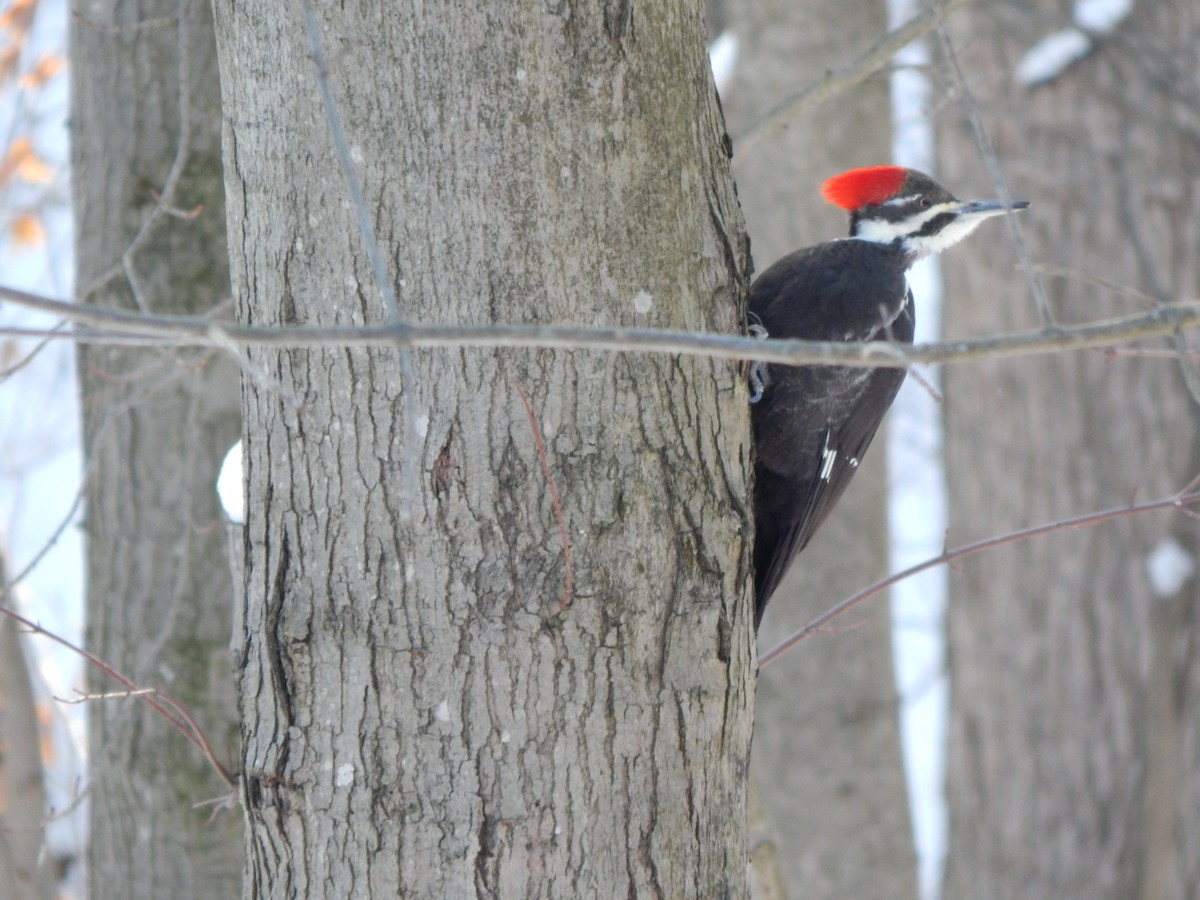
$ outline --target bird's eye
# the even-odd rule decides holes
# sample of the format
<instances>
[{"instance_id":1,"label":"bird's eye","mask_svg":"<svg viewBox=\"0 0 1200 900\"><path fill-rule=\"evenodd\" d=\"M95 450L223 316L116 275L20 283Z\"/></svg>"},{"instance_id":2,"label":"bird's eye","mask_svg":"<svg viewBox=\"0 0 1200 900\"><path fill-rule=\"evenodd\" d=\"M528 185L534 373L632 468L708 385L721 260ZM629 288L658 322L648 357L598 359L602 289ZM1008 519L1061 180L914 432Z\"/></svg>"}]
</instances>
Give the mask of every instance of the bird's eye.
<instances>
[{"instance_id":1,"label":"bird's eye","mask_svg":"<svg viewBox=\"0 0 1200 900\"><path fill-rule=\"evenodd\" d=\"M918 206L923 209L929 208L933 204L929 197L925 196L920 196L918 202Z\"/></svg>"}]
</instances>

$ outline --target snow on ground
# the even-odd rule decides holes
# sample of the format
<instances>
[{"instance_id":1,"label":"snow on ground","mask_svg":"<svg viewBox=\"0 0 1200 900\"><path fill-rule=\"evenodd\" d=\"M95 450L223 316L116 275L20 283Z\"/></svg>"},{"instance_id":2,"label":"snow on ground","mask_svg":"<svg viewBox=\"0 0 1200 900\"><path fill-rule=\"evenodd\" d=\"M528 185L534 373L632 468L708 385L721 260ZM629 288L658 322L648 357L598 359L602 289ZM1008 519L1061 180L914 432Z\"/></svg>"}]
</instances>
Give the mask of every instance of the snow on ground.
<instances>
[{"instance_id":1,"label":"snow on ground","mask_svg":"<svg viewBox=\"0 0 1200 900\"><path fill-rule=\"evenodd\" d=\"M1090 53L1094 45L1094 38L1111 33L1132 12L1133 0L1077 0L1073 9L1074 26L1050 34L1034 45L1017 64L1014 74L1018 82L1027 86L1036 86L1056 79L1072 64Z\"/></svg>"}]
</instances>

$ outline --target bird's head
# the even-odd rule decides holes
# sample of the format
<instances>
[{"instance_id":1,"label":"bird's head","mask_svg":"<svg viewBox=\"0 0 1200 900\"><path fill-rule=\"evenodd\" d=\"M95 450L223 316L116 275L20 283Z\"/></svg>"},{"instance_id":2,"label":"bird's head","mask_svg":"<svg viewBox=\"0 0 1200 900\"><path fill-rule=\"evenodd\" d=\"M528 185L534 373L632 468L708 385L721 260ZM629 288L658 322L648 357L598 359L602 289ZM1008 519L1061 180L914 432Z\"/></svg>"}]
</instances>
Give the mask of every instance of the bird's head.
<instances>
[{"instance_id":1,"label":"bird's head","mask_svg":"<svg viewBox=\"0 0 1200 900\"><path fill-rule=\"evenodd\" d=\"M883 244L896 244L915 259L938 253L967 236L983 219L1030 206L1027 201L1013 201L1007 206L1000 201L961 201L928 176L915 170L894 166L877 166L850 170L829 179L822 185L822 195L826 201L851 213L851 237Z\"/></svg>"}]
</instances>

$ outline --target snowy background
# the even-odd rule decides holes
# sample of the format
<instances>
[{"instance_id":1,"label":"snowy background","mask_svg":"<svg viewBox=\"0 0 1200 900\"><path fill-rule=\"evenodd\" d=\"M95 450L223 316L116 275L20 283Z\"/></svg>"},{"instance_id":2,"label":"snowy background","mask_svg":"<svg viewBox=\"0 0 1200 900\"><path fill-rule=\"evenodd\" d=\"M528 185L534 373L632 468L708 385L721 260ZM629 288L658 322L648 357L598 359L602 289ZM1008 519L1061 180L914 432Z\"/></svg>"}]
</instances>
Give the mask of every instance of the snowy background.
<instances>
[{"instance_id":1,"label":"snowy background","mask_svg":"<svg viewBox=\"0 0 1200 900\"><path fill-rule=\"evenodd\" d=\"M82 641L83 562L78 503L82 473L73 349L70 342L4 337L0 339L0 539L10 578L17 577L16 603L22 612L72 642ZM5 240L0 255L2 284L57 298L71 297L73 269L67 138L68 78L64 68L47 77L22 77L22 73L51 71L65 60L67 8L61 0L10 4L4 37L17 49L15 74L0 84L0 122L8 149L25 139L28 155L6 167L1 189ZM937 898L946 844L946 814L943 794L947 689L944 668L945 571L935 570L901 584L892 593L897 679L902 699L902 726L924 900ZM945 523L945 490L940 466L941 434L939 406L931 392L910 377L889 418L888 469L906 474L891 487L892 570L898 570L941 552ZM67 855L81 851L85 824L84 802L79 802L84 758L83 707L55 702L53 697L71 697L82 685L80 658L48 640L27 641L36 662L40 703L51 737L47 744L49 800L54 816L48 832L52 852ZM1083 0L1076 4L1072 27L1046 35L1020 62L1013 77L1030 84L1049 81L1089 51L1129 13L1129 0ZM930 88L921 68L929 61L927 48L918 42L899 53L892 81L895 163L933 172L933 135L927 116ZM922 307L917 341L937 340L940 320L939 279L935 260L925 261L910 275ZM711 54L718 84L736 75L738 37L728 32L714 43ZM52 328L57 321L0 301L0 328ZM889 17L893 28L918 12L917 0L889 0ZM37 12L27 23L18 18L24 8ZM235 474L231 493L240 502L241 491ZM924 379L936 388L938 374L926 371Z\"/></svg>"}]
</instances>

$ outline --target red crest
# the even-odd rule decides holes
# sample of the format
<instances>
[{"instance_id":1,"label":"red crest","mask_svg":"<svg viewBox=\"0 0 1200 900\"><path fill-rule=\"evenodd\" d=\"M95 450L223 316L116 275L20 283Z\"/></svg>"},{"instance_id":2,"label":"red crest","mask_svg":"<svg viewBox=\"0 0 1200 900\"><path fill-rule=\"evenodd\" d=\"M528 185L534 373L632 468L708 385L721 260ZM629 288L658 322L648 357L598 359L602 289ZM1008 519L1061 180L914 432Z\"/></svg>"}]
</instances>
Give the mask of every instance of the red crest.
<instances>
[{"instance_id":1,"label":"red crest","mask_svg":"<svg viewBox=\"0 0 1200 900\"><path fill-rule=\"evenodd\" d=\"M876 166L850 170L830 178L822 185L821 194L826 201L847 211L852 211L867 205L879 204L896 194L907 176L907 169L895 166Z\"/></svg>"}]
</instances>

